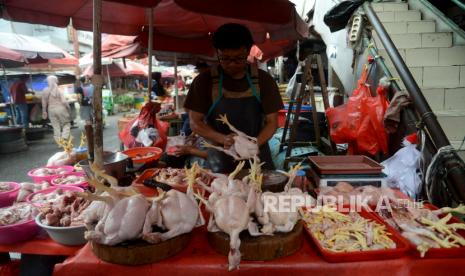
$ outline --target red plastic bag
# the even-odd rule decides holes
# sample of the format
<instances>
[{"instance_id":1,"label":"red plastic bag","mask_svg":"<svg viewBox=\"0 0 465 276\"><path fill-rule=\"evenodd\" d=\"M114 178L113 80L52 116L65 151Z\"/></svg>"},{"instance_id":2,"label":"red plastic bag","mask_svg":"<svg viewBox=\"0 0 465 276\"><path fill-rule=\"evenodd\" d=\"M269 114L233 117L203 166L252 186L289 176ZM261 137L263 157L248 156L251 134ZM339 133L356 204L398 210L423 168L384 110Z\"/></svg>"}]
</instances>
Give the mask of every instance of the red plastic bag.
<instances>
[{"instance_id":1,"label":"red plastic bag","mask_svg":"<svg viewBox=\"0 0 465 276\"><path fill-rule=\"evenodd\" d=\"M359 127L360 128L362 116L361 111L362 103L364 99L370 96L369 87L365 84L368 74L368 67L365 66L359 79L357 87L349 98L347 103L343 105L333 108L326 109L326 114L329 124L331 140L337 143L348 143L357 140Z\"/></svg>"},{"instance_id":2,"label":"red plastic bag","mask_svg":"<svg viewBox=\"0 0 465 276\"><path fill-rule=\"evenodd\" d=\"M346 143L352 141L357 131L358 125L356 124L359 117L360 117L358 113L347 113L347 103L333 108L326 109L326 115L328 120L330 132L330 137L333 142L338 143Z\"/></svg>"},{"instance_id":3,"label":"red plastic bag","mask_svg":"<svg viewBox=\"0 0 465 276\"><path fill-rule=\"evenodd\" d=\"M160 104L150 102L145 104L140 113L138 117L127 123L123 130L119 134L120 139L127 148L139 147L144 146L136 141L136 137L131 134L131 129L134 127L139 130L152 126L158 130L159 138L150 146L158 147L164 150L166 146L167 140L167 134L169 123L163 122L156 118L156 114L160 109Z\"/></svg>"},{"instance_id":4,"label":"red plastic bag","mask_svg":"<svg viewBox=\"0 0 465 276\"><path fill-rule=\"evenodd\" d=\"M376 91L377 95L374 97L369 96L362 99L361 104L361 122L358 131L357 146L355 151L358 153L369 153L375 155L379 150L386 154L388 153L388 144L387 135L384 128L383 118L389 103L385 95L389 84L385 84L381 81Z\"/></svg>"}]
</instances>

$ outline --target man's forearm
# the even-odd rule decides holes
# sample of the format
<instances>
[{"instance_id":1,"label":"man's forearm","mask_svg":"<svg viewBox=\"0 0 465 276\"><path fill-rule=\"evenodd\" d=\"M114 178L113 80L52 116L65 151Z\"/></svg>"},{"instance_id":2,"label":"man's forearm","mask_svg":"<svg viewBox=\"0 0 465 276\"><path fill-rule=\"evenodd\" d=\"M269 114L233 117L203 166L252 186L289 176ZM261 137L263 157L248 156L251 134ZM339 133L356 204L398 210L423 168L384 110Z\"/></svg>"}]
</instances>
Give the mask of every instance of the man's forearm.
<instances>
[{"instance_id":1,"label":"man's forearm","mask_svg":"<svg viewBox=\"0 0 465 276\"><path fill-rule=\"evenodd\" d=\"M263 128L257 137L257 142L259 146L261 146L268 142L268 141L274 134L275 133L278 126L277 119L277 113L267 114L265 120L265 124Z\"/></svg>"},{"instance_id":2,"label":"man's forearm","mask_svg":"<svg viewBox=\"0 0 465 276\"><path fill-rule=\"evenodd\" d=\"M213 128L202 121L201 122L197 122L191 121L191 128L193 132L206 139L222 145L224 143L225 135L214 130Z\"/></svg>"},{"instance_id":3,"label":"man's forearm","mask_svg":"<svg viewBox=\"0 0 465 276\"><path fill-rule=\"evenodd\" d=\"M269 139L273 136L276 130L276 126L275 125L270 123L266 123L264 127L259 134L257 138L257 142L259 146L261 146L266 143L267 143Z\"/></svg>"}]
</instances>

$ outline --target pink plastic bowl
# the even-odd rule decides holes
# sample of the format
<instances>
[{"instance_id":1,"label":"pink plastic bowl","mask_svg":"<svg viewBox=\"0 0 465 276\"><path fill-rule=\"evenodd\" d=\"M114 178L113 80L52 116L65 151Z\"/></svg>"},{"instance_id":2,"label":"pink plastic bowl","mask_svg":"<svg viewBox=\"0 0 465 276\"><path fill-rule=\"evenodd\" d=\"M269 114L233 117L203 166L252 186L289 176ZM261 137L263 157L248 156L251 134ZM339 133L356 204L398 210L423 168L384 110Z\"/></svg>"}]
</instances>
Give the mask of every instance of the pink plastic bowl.
<instances>
[{"instance_id":1,"label":"pink plastic bowl","mask_svg":"<svg viewBox=\"0 0 465 276\"><path fill-rule=\"evenodd\" d=\"M64 185L62 186L54 186L31 194L26 197L26 202L30 203L34 206L36 207L40 207L44 204L42 203L36 203L32 201L32 199L35 195L40 194L48 194L53 192L59 188L63 190L64 191L69 191L84 192L84 189L80 188L81 187Z\"/></svg>"},{"instance_id":2,"label":"pink plastic bowl","mask_svg":"<svg viewBox=\"0 0 465 276\"><path fill-rule=\"evenodd\" d=\"M28 220L20 223L6 226L0 226L0 244L11 244L31 239L39 232L40 228L36 223L34 219Z\"/></svg>"},{"instance_id":3,"label":"pink plastic bowl","mask_svg":"<svg viewBox=\"0 0 465 276\"><path fill-rule=\"evenodd\" d=\"M74 184L60 184L56 183L56 180L62 177L68 176L70 175L81 176L85 176L85 173L83 172L72 172L62 175L56 176L51 180L51 184L54 186L60 187L79 186L87 186L89 182L85 181Z\"/></svg>"},{"instance_id":4,"label":"pink plastic bowl","mask_svg":"<svg viewBox=\"0 0 465 276\"><path fill-rule=\"evenodd\" d=\"M41 183L42 181L46 181L49 183L50 183L52 179L59 175L38 176L37 176L33 174L37 169L46 168L51 168L53 169L62 168L66 171L68 172L72 172L74 171L74 167L72 166L62 165L64 166L48 166L34 169L28 172L28 176L32 178L32 180L36 183Z\"/></svg>"},{"instance_id":5,"label":"pink plastic bowl","mask_svg":"<svg viewBox=\"0 0 465 276\"><path fill-rule=\"evenodd\" d=\"M3 207L11 206L16 199L20 188L20 186L18 183L14 182L5 182L9 184L12 189L8 191L0 192L0 208Z\"/></svg>"}]
</instances>

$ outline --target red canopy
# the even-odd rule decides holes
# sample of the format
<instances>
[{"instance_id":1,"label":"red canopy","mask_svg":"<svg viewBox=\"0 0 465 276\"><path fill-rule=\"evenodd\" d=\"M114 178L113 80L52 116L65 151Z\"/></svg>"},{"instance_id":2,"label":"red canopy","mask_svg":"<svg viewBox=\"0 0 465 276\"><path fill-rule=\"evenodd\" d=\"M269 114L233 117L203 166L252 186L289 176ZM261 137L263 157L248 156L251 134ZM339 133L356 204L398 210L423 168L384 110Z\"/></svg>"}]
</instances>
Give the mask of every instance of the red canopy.
<instances>
[{"instance_id":1,"label":"red canopy","mask_svg":"<svg viewBox=\"0 0 465 276\"><path fill-rule=\"evenodd\" d=\"M262 62L266 61L272 58L285 54L289 50L293 48L296 42L297 41L291 40L286 40L272 41L268 40L263 43L254 45L251 49L248 58L249 62L254 62L254 59L258 60Z\"/></svg>"},{"instance_id":2,"label":"red canopy","mask_svg":"<svg viewBox=\"0 0 465 276\"><path fill-rule=\"evenodd\" d=\"M123 62L115 62L111 64L104 66L102 70L102 75L107 75L107 67L110 76L113 77L139 76L148 76L147 70L146 66L136 62L128 60L125 66ZM84 70L82 74L89 77L93 75L93 66L91 65Z\"/></svg>"},{"instance_id":3,"label":"red canopy","mask_svg":"<svg viewBox=\"0 0 465 276\"><path fill-rule=\"evenodd\" d=\"M15 51L2 46L0 46L0 62L1 66L6 67L4 68L17 67L22 66L26 61L22 54Z\"/></svg>"},{"instance_id":4,"label":"red canopy","mask_svg":"<svg viewBox=\"0 0 465 276\"><path fill-rule=\"evenodd\" d=\"M307 27L297 14L292 3L287 0L204 0L200 1L180 0L135 0L131 1L113 0L107 0L102 2L102 32L118 34L139 34L143 26L147 24L146 16L144 7L154 7L155 28L162 34L183 38L195 38L204 37L224 23L229 22L235 22L245 24L253 31L256 42L263 42L268 31L272 40L293 38L297 36L307 36ZM63 27L67 26L72 18L74 28L82 30L92 30L92 0L3 0L1 17L10 20Z\"/></svg>"},{"instance_id":5,"label":"red canopy","mask_svg":"<svg viewBox=\"0 0 465 276\"><path fill-rule=\"evenodd\" d=\"M92 0L28 0L4 0L2 3L2 10L1 17L8 20L61 27L68 27L71 18L75 29L92 31L92 23L93 7ZM102 31L108 33L131 34L138 34L145 23L145 9L141 7L136 7L129 4L117 3L106 1L102 1ZM154 3L159 1L150 1Z\"/></svg>"}]
</instances>

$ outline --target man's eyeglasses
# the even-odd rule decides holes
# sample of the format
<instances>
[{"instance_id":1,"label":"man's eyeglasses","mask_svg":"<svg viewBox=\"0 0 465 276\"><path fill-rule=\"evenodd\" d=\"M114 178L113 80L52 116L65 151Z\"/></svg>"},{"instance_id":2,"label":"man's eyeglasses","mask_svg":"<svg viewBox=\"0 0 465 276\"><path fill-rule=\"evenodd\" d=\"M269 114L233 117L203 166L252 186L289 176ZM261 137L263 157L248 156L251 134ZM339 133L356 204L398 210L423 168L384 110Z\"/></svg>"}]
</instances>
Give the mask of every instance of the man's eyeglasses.
<instances>
[{"instance_id":1,"label":"man's eyeglasses","mask_svg":"<svg viewBox=\"0 0 465 276\"><path fill-rule=\"evenodd\" d=\"M242 64L247 62L247 59L248 55L239 56L235 57L231 57L218 55L218 58L220 62L228 64L234 63L237 64Z\"/></svg>"}]
</instances>

